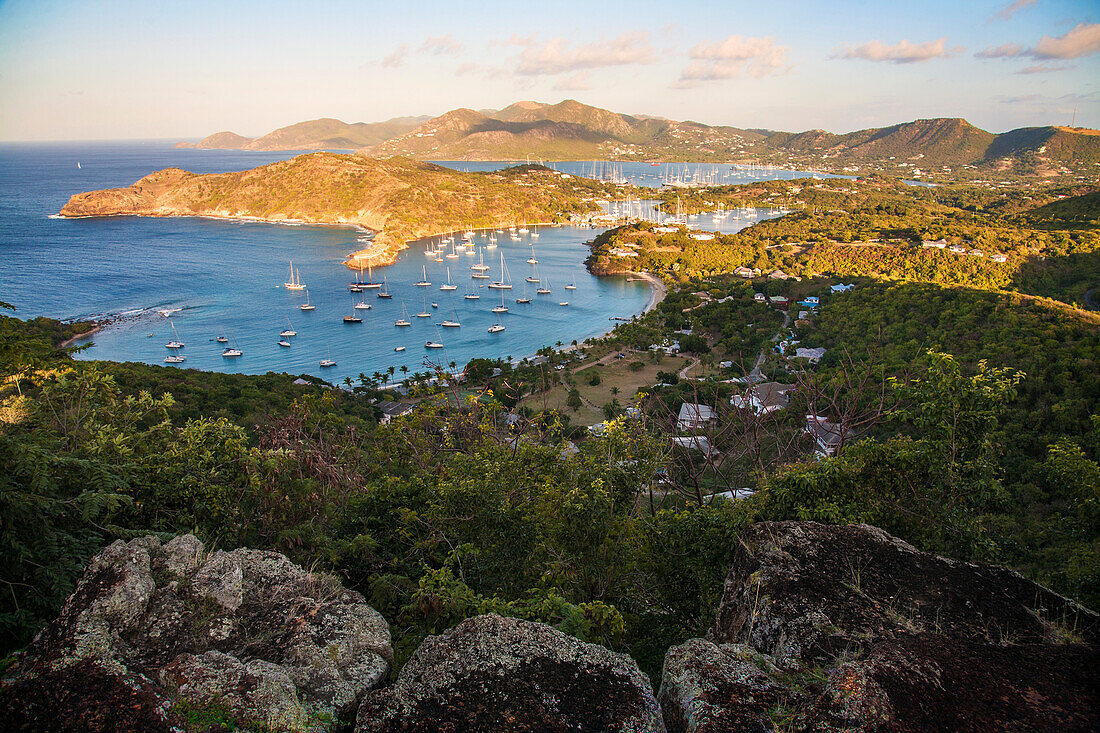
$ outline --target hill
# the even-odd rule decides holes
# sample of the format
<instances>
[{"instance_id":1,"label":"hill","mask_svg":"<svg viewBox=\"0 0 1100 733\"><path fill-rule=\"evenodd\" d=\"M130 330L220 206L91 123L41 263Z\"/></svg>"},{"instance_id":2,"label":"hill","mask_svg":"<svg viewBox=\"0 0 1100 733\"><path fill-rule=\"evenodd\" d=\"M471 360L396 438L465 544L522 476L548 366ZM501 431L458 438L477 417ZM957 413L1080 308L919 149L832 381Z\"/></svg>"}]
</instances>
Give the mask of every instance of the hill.
<instances>
[{"instance_id":1,"label":"hill","mask_svg":"<svg viewBox=\"0 0 1100 733\"><path fill-rule=\"evenodd\" d=\"M408 240L469 227L496 227L523 222L552 222L596 210L592 200L608 196L610 192L600 184L582 178L562 178L557 172L541 167L523 167L490 173L465 173L402 158L379 160L362 156L318 152L240 172L200 175L173 167L150 174L129 187L75 194L59 213L73 217L130 215L145 216L201 216L361 226L378 232L371 247L357 254L356 264L390 265Z\"/></svg>"},{"instance_id":2,"label":"hill","mask_svg":"<svg viewBox=\"0 0 1100 733\"><path fill-rule=\"evenodd\" d=\"M177 143L178 148L239 149L267 151L290 150L339 149L353 149L377 144L393 137L400 135L424 121L427 117L400 117L377 123L348 123L332 118L324 118L298 123L277 129L253 140L230 132L222 132L206 137L198 143Z\"/></svg>"}]
</instances>

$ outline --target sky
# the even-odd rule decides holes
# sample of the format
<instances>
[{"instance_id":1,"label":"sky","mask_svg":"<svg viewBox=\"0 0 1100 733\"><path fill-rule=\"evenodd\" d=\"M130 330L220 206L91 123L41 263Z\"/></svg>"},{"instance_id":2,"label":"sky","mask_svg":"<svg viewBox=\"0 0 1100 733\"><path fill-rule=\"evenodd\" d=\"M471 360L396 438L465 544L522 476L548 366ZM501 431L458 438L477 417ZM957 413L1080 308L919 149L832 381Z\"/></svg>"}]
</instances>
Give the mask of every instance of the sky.
<instances>
[{"instance_id":1,"label":"sky","mask_svg":"<svg viewBox=\"0 0 1100 733\"><path fill-rule=\"evenodd\" d=\"M615 111L745 127L797 131L818 128L842 132L930 117L961 117L994 133L1024 126L1071 123L1100 128L1100 2L1093 0L918 0L906 3L859 0L563 1L461 2L222 0L82 0L0 0L0 140L199 138L222 129L253 137L294 122L322 117L367 123L405 115L436 115L456 107L501 108L519 100L555 102L570 98Z\"/></svg>"}]
</instances>

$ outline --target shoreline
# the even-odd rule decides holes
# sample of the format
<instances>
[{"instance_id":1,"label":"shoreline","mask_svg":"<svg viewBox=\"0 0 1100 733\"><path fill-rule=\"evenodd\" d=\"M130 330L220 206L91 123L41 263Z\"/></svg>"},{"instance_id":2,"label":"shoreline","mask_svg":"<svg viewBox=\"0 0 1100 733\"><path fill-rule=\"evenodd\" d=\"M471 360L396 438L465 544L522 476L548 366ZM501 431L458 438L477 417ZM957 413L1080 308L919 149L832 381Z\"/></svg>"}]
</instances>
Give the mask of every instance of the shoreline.
<instances>
[{"instance_id":1,"label":"shoreline","mask_svg":"<svg viewBox=\"0 0 1100 733\"><path fill-rule=\"evenodd\" d=\"M96 325L93 329L73 336L60 343L57 348L62 349L69 347L74 343L89 338L104 329L104 325Z\"/></svg>"}]
</instances>

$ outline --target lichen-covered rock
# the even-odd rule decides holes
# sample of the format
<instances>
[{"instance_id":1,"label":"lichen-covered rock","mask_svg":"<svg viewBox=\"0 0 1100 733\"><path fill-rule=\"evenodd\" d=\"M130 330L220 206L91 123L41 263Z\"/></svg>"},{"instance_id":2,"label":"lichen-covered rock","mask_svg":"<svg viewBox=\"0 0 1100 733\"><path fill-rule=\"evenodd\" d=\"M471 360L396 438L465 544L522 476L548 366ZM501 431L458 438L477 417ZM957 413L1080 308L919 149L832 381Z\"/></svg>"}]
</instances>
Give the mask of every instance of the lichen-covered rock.
<instances>
[{"instance_id":1,"label":"lichen-covered rock","mask_svg":"<svg viewBox=\"0 0 1100 733\"><path fill-rule=\"evenodd\" d=\"M730 731L743 731L747 733L768 733L776 729L769 715L789 692L775 682L771 676L776 670L768 658L743 645L729 644L718 645L703 639L693 639L669 650L665 658L658 698L668 733L724 733Z\"/></svg>"},{"instance_id":2,"label":"lichen-covered rock","mask_svg":"<svg viewBox=\"0 0 1100 733\"><path fill-rule=\"evenodd\" d=\"M663 730L661 716L649 682L630 657L578 640L544 624L486 614L465 621L444 634L426 639L404 666L394 686L369 692L359 710L356 733L463 731L509 731L551 733L557 731L654 732Z\"/></svg>"},{"instance_id":3,"label":"lichen-covered rock","mask_svg":"<svg viewBox=\"0 0 1100 733\"><path fill-rule=\"evenodd\" d=\"M874 527L776 521L747 527L728 575L710 638L722 648L727 644L744 644L776 661L787 689L784 710L791 729L873 731L1100 731L1100 616L1004 568L956 561L924 553ZM670 653L663 685L681 710L701 709L690 687L715 676L715 648L697 645ZM732 696L729 705L740 709L745 701Z\"/></svg>"},{"instance_id":4,"label":"lichen-covered rock","mask_svg":"<svg viewBox=\"0 0 1100 733\"><path fill-rule=\"evenodd\" d=\"M169 730L178 722L178 710L217 705L242 722L261 723L282 730L324 730L353 716L359 699L387 675L392 658L388 624L356 594L332 579L305 571L278 553L243 549L207 555L196 538L183 535L162 546L154 536L112 544L92 560L58 618L34 639L0 688L0 728L70 728L89 731L117 730L117 719L109 715L95 717L94 711L115 705L130 711L142 730Z\"/></svg>"}]
</instances>

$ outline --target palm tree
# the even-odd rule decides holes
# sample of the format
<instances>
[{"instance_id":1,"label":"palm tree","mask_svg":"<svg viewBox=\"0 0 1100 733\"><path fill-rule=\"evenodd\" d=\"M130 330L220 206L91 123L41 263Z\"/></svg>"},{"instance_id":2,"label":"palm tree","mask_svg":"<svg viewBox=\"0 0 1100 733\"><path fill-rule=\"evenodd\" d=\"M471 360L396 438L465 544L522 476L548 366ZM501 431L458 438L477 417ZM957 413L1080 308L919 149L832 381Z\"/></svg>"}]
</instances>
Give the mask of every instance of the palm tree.
<instances>
[{"instance_id":1,"label":"palm tree","mask_svg":"<svg viewBox=\"0 0 1100 733\"><path fill-rule=\"evenodd\" d=\"M401 365L400 368L401 373L402 372L403 376L407 375L409 369L407 365Z\"/></svg>"},{"instance_id":2,"label":"palm tree","mask_svg":"<svg viewBox=\"0 0 1100 733\"><path fill-rule=\"evenodd\" d=\"M350 390L352 387L353 382L351 377L349 376L348 376L344 378L343 382L348 389Z\"/></svg>"}]
</instances>

